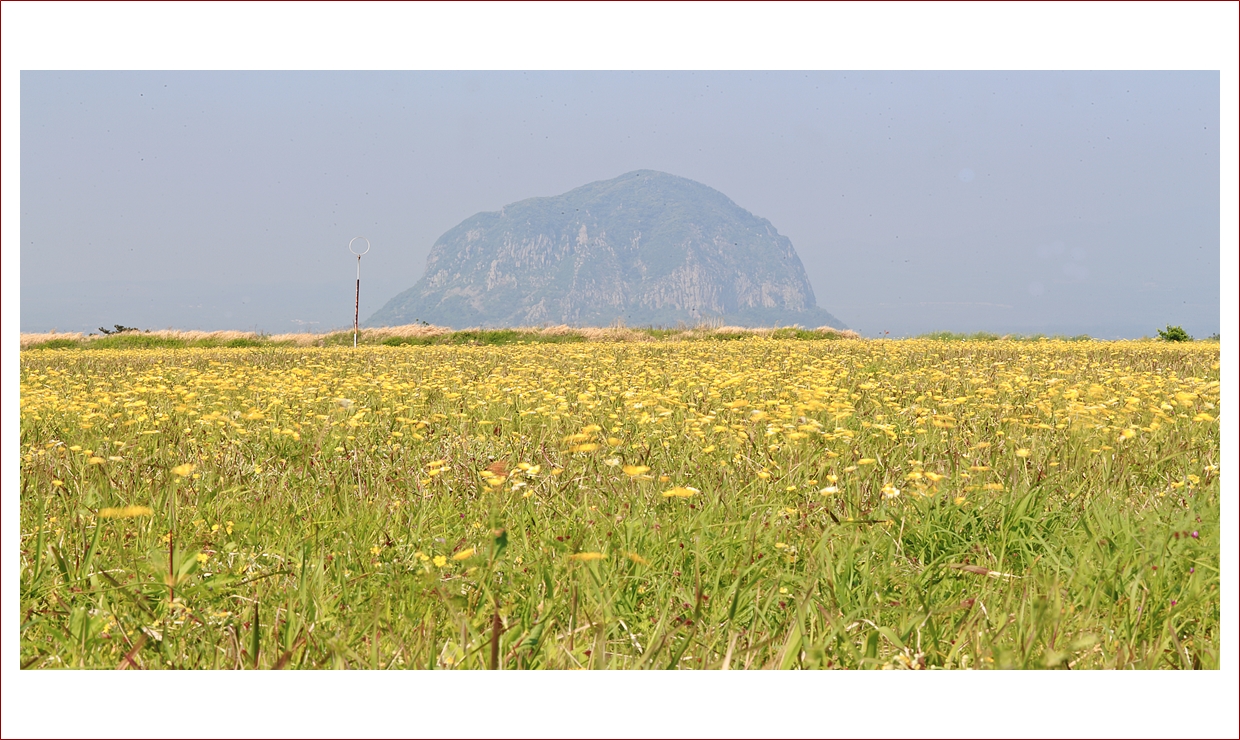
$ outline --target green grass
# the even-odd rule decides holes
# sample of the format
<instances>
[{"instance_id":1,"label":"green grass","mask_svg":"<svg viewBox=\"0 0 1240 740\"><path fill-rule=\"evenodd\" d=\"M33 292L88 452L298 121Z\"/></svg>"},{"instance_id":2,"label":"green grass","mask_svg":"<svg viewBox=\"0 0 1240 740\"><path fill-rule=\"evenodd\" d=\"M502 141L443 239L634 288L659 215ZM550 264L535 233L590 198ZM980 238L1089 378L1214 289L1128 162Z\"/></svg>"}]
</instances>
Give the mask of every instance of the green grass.
<instances>
[{"instance_id":1,"label":"green grass","mask_svg":"<svg viewBox=\"0 0 1240 740\"><path fill-rule=\"evenodd\" d=\"M230 348L246 348L268 346L276 343L268 342L255 338L237 338L224 342L222 346Z\"/></svg>"},{"instance_id":2,"label":"green grass","mask_svg":"<svg viewBox=\"0 0 1240 740\"><path fill-rule=\"evenodd\" d=\"M943 341L961 341L982 342L997 341L1001 340L1033 342L1038 341L1067 341L1071 342L1094 341L1092 337L1084 334L1071 336L1065 335L1048 335L1037 333L1028 335L1016 334L1007 334L1001 335L989 332L960 333L947 331L940 331L920 335L916 338Z\"/></svg>"},{"instance_id":3,"label":"green grass","mask_svg":"<svg viewBox=\"0 0 1240 740\"><path fill-rule=\"evenodd\" d=\"M190 346L189 342L181 339L167 338L138 333L127 333L103 337L82 343L94 349L170 349Z\"/></svg>"},{"instance_id":4,"label":"green grass","mask_svg":"<svg viewBox=\"0 0 1240 740\"><path fill-rule=\"evenodd\" d=\"M1189 415L1217 400L1217 350L1153 344L1116 352L1067 343L1041 351L1019 343L780 343L521 346L498 332L418 353L376 346L363 351L289 348L22 353L21 662L26 668L724 668L1218 668L1220 659L1218 427L1171 414L1160 429L1117 445L1114 430L1151 421L1139 408L1125 417L1105 403L1173 370L1158 399L1191 392ZM822 419L826 431L798 440L748 413L760 408L779 418ZM1104 387L1085 411L1041 392ZM919 497L907 474L940 470L944 489ZM914 427L915 411L931 402L953 425ZM590 424L600 449L573 452L565 438ZM151 516L103 518L103 507L150 506ZM630 476L619 463L644 465L668 482ZM509 477L494 487L478 473L500 462ZM1094 414L1105 429L1069 421L1072 413ZM685 499L662 494L677 484L700 489ZM1001 480L1003 492L972 490L985 480ZM856 413L839 418L828 402L849 404ZM879 488L897 482L904 494L889 500ZM742 414L723 405L732 397L749 401ZM184 462L197 465L188 478L172 471ZM537 472L515 474L518 463L540 466ZM819 493L835 474L839 491Z\"/></svg>"},{"instance_id":5,"label":"green grass","mask_svg":"<svg viewBox=\"0 0 1240 740\"><path fill-rule=\"evenodd\" d=\"M382 340L382 345L391 347L441 345L496 346L511 344L558 344L583 342L586 338L579 334L563 334L547 335L536 332L509 330L466 330L436 336L424 337L390 337Z\"/></svg>"},{"instance_id":6,"label":"green grass","mask_svg":"<svg viewBox=\"0 0 1240 740\"><path fill-rule=\"evenodd\" d=\"M292 346L292 341L274 340L267 336L226 340L213 338L188 339L136 333L126 333L111 336L76 339L55 339L29 345L22 350L77 349L157 349L269 347ZM396 336L380 337L361 335L357 341L362 346L406 347L443 345L466 346L499 346L511 344L557 344L586 342L587 336L572 332L549 334L536 331L505 329L474 330L470 329L429 336ZM658 340L727 341L750 339L755 333L747 331L693 333L690 329L637 328L634 332ZM793 327L777 329L769 333L770 338L801 341L831 339L835 336ZM340 331L323 335L314 345L322 347L352 347L355 341L352 331Z\"/></svg>"},{"instance_id":7,"label":"green grass","mask_svg":"<svg viewBox=\"0 0 1240 740\"><path fill-rule=\"evenodd\" d=\"M25 349L39 350L44 349L78 349L82 347L83 343L79 341L71 339L57 339L35 344Z\"/></svg>"},{"instance_id":8,"label":"green grass","mask_svg":"<svg viewBox=\"0 0 1240 740\"><path fill-rule=\"evenodd\" d=\"M382 345L391 347L412 346L424 346L434 344L434 337L389 337L382 340Z\"/></svg>"},{"instance_id":9,"label":"green grass","mask_svg":"<svg viewBox=\"0 0 1240 740\"><path fill-rule=\"evenodd\" d=\"M22 351L35 350L82 349L101 350L132 350L204 348L232 348L277 347L292 346L290 341L274 341L266 337L240 338L225 340L210 338L195 339L155 336L134 333L86 339L56 339L29 345Z\"/></svg>"}]
</instances>

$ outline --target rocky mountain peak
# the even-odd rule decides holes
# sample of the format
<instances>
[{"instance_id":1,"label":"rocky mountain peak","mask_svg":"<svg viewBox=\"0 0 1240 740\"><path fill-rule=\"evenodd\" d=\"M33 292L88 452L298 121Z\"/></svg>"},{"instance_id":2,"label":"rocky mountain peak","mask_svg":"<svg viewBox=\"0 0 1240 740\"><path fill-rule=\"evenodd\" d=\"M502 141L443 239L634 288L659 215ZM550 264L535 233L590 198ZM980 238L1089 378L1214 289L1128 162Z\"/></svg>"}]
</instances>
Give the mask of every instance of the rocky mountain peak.
<instances>
[{"instance_id":1,"label":"rocky mountain peak","mask_svg":"<svg viewBox=\"0 0 1240 740\"><path fill-rule=\"evenodd\" d=\"M743 326L788 325L845 327L817 304L794 246L767 221L744 210L720 192L692 180L650 170L640 170L609 180L590 183L558 196L532 198L504 206L500 211L479 213L440 236L430 252L425 275L368 319L367 326L394 325L421 321L458 328L473 326L523 326L544 324L609 325L620 320L629 326L691 324L714 321Z\"/></svg>"}]
</instances>

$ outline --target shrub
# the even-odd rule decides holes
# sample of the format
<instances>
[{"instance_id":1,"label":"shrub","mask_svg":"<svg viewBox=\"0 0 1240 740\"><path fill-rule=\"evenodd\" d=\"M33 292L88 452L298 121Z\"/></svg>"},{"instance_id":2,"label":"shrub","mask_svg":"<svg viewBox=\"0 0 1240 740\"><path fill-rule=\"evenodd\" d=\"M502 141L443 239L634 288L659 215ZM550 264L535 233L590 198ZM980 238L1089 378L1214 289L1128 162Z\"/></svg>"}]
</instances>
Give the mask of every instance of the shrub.
<instances>
[{"instance_id":1,"label":"shrub","mask_svg":"<svg viewBox=\"0 0 1240 740\"><path fill-rule=\"evenodd\" d=\"M1159 338L1164 341L1177 342L1192 341L1192 337L1180 326L1172 326L1168 325L1165 330L1158 330Z\"/></svg>"},{"instance_id":2,"label":"shrub","mask_svg":"<svg viewBox=\"0 0 1240 740\"><path fill-rule=\"evenodd\" d=\"M100 326L99 330L102 334L107 335L117 334L127 332L136 332L141 331L135 327L129 327L119 324L114 324L114 330L109 330Z\"/></svg>"},{"instance_id":3,"label":"shrub","mask_svg":"<svg viewBox=\"0 0 1240 740\"><path fill-rule=\"evenodd\" d=\"M145 333L139 334L113 332L112 335L93 340L89 343L89 347L95 349L150 349L161 348L165 349L186 347L187 343L184 339L154 336Z\"/></svg>"},{"instance_id":4,"label":"shrub","mask_svg":"<svg viewBox=\"0 0 1240 740\"><path fill-rule=\"evenodd\" d=\"M394 347L405 346L428 345L433 343L434 337L410 337L394 336L386 338L382 341L382 345Z\"/></svg>"},{"instance_id":5,"label":"shrub","mask_svg":"<svg viewBox=\"0 0 1240 740\"><path fill-rule=\"evenodd\" d=\"M67 339L55 339L29 346L29 349L59 349L78 348L82 345L77 340Z\"/></svg>"},{"instance_id":6,"label":"shrub","mask_svg":"<svg viewBox=\"0 0 1240 740\"><path fill-rule=\"evenodd\" d=\"M794 327L786 327L774 330L769 336L773 339L782 339L811 340L824 338L824 334L815 331Z\"/></svg>"},{"instance_id":7,"label":"shrub","mask_svg":"<svg viewBox=\"0 0 1240 740\"><path fill-rule=\"evenodd\" d=\"M753 335L749 333L743 332L711 332L710 334L706 335L708 339L715 341L722 341L741 340L746 339Z\"/></svg>"},{"instance_id":8,"label":"shrub","mask_svg":"<svg viewBox=\"0 0 1240 740\"><path fill-rule=\"evenodd\" d=\"M327 335L320 340L322 346L352 346L354 342L354 335L351 330L350 331L334 332Z\"/></svg>"}]
</instances>

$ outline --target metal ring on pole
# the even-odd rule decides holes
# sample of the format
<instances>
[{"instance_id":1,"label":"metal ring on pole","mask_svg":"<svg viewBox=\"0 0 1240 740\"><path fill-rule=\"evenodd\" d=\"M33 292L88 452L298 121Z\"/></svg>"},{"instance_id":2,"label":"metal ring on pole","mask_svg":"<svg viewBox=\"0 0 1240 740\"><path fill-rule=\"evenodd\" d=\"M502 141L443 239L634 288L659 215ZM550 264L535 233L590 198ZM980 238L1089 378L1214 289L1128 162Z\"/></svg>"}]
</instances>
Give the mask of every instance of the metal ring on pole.
<instances>
[{"instance_id":1,"label":"metal ring on pole","mask_svg":"<svg viewBox=\"0 0 1240 740\"><path fill-rule=\"evenodd\" d=\"M370 243L367 238L360 236L353 238L349 243L348 247L350 252L360 257L368 252L370 248ZM359 239L365 242L365 249L359 252L354 250L354 243Z\"/></svg>"}]
</instances>

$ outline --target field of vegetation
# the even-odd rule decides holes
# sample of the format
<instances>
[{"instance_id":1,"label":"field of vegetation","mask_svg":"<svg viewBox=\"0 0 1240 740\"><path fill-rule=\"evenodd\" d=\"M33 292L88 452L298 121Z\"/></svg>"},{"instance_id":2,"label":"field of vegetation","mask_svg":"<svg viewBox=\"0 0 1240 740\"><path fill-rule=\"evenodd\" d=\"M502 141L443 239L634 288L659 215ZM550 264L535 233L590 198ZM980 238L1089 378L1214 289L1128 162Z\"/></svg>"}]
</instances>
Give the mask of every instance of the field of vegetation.
<instances>
[{"instance_id":1,"label":"field of vegetation","mask_svg":"<svg viewBox=\"0 0 1240 740\"><path fill-rule=\"evenodd\" d=\"M477 328L460 330L426 324L412 324L403 326L362 329L356 340L358 345L408 346L437 345L467 346L544 343L686 341L729 341L754 337L807 340L860 338L856 332L825 327L807 329L798 327L754 328L727 326L707 326L670 328L584 327L557 326L492 329ZM117 330L99 334L65 333L27 333L21 335L21 348L26 349L159 349L289 347L352 347L356 338L351 330L320 333L260 334L255 332L217 331L142 330L116 325Z\"/></svg>"},{"instance_id":2,"label":"field of vegetation","mask_svg":"<svg viewBox=\"0 0 1240 740\"><path fill-rule=\"evenodd\" d=\"M21 355L21 653L23 668L1096 668L1218 668L1220 648L1219 347L1204 343L1057 341L813 340L754 334L731 341L429 343L421 346L27 349Z\"/></svg>"}]
</instances>

